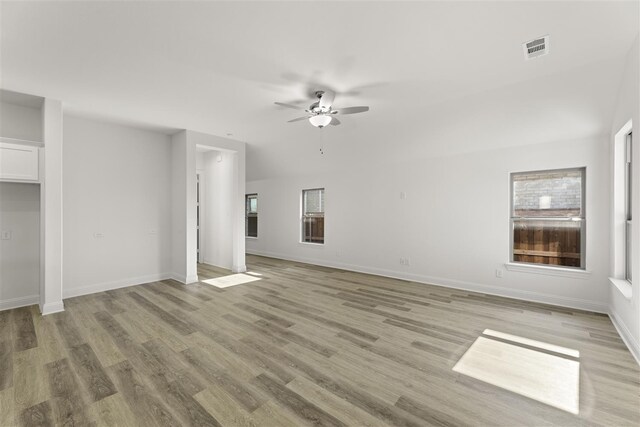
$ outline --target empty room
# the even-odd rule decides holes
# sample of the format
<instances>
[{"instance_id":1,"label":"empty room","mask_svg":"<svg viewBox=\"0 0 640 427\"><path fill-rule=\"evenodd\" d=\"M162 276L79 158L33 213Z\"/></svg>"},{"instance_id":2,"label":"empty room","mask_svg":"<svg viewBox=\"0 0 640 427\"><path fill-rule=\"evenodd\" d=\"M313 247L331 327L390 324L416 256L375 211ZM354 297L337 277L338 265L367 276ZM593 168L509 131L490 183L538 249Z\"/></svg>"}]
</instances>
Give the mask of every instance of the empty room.
<instances>
[{"instance_id":1,"label":"empty room","mask_svg":"<svg viewBox=\"0 0 640 427\"><path fill-rule=\"evenodd\" d=\"M640 1L0 1L0 427L19 426L640 426L640 228L632 223L640 213L640 148L635 147L640 114Z\"/></svg>"}]
</instances>

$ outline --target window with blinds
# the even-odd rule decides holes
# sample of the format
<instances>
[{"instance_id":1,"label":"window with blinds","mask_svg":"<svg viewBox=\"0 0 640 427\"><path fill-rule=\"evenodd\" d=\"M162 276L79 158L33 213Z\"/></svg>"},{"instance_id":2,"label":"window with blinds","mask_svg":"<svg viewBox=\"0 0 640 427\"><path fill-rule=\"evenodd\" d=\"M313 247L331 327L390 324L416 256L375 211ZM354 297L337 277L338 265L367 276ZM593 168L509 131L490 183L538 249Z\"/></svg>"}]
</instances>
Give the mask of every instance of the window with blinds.
<instances>
[{"instance_id":1,"label":"window with blinds","mask_svg":"<svg viewBox=\"0 0 640 427\"><path fill-rule=\"evenodd\" d=\"M325 190L322 188L318 189L302 190L302 242L320 244L324 244L325 207L324 198Z\"/></svg>"},{"instance_id":2,"label":"window with blinds","mask_svg":"<svg viewBox=\"0 0 640 427\"><path fill-rule=\"evenodd\" d=\"M258 236L258 194L247 194L245 197L246 210L245 219L245 236L257 238Z\"/></svg>"}]
</instances>

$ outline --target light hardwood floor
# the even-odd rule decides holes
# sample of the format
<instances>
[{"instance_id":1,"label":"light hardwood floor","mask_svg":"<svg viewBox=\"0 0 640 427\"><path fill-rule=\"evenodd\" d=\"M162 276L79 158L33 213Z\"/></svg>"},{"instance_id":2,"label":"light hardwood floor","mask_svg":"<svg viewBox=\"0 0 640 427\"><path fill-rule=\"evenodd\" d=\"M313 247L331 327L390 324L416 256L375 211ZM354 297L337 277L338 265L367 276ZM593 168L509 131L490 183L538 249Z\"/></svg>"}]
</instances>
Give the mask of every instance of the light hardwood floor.
<instances>
[{"instance_id":1,"label":"light hardwood floor","mask_svg":"<svg viewBox=\"0 0 640 427\"><path fill-rule=\"evenodd\" d=\"M607 316L268 258L248 256L249 271L261 274L261 281L220 289L202 283L185 286L169 280L65 300L66 312L42 317L35 306L0 312L0 426L25 425L158 425L257 426L352 425L358 426L575 425L640 426L640 371ZM451 369L486 328L580 351L580 414L575 415L466 376ZM200 280L229 274L219 269L199 266Z\"/></svg>"}]
</instances>

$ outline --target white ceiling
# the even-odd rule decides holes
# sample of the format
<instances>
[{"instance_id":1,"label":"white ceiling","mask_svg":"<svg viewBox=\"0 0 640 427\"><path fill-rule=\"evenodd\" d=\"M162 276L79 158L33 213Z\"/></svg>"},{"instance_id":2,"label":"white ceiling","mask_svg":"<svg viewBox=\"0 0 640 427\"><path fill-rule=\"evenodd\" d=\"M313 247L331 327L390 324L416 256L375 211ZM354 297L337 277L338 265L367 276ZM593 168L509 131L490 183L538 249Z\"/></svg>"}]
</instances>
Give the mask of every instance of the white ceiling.
<instances>
[{"instance_id":1,"label":"white ceiling","mask_svg":"<svg viewBox=\"0 0 640 427\"><path fill-rule=\"evenodd\" d=\"M625 58L638 33L638 1L616 2L237 2L1 2L1 87L6 89L61 99L70 112L166 129L190 129L241 140L249 143L249 180L283 172L288 167L291 173L312 170L316 161L290 162L294 157L315 155L319 145L332 145L343 158L391 150L402 152L402 145L429 146L432 153L442 151L443 122L459 128L453 117L484 121L483 111L519 111L526 116L534 104L541 110L549 99L566 114L558 116L557 109L548 114L547 120L576 124L555 135L537 134L512 143L535 143L537 139L594 134L606 132ZM370 113L342 117L343 125L319 130L305 122L285 123L298 115L295 111L274 106L273 101L292 102L306 100L310 89L332 88L338 93L333 106L370 105ZM551 36L551 54L531 61L524 61L521 43L546 34ZM410 154L429 154L415 147ZM493 148L487 145L467 149Z\"/></svg>"}]
</instances>

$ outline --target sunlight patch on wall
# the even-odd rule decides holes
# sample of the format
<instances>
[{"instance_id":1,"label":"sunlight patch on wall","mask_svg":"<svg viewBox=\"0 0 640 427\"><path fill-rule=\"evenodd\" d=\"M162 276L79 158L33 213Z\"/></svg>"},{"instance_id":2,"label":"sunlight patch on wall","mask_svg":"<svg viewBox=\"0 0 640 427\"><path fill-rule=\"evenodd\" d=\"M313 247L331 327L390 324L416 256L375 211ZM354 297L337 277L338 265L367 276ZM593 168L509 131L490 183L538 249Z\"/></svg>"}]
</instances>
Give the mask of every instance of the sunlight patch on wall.
<instances>
[{"instance_id":1,"label":"sunlight patch on wall","mask_svg":"<svg viewBox=\"0 0 640 427\"><path fill-rule=\"evenodd\" d=\"M579 379L580 365L578 351L487 329L472 345L453 368L454 371L574 414L579 414Z\"/></svg>"},{"instance_id":2,"label":"sunlight patch on wall","mask_svg":"<svg viewBox=\"0 0 640 427\"><path fill-rule=\"evenodd\" d=\"M240 273L226 276L210 279L202 281L204 283L220 288L225 288L229 287L261 280L261 278L246 274Z\"/></svg>"}]
</instances>

